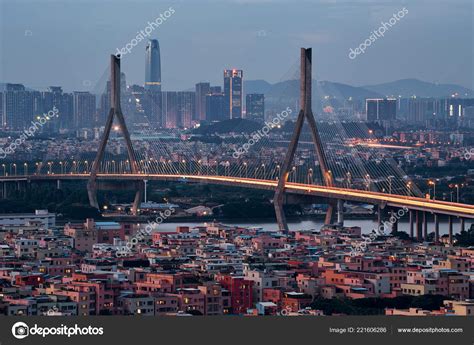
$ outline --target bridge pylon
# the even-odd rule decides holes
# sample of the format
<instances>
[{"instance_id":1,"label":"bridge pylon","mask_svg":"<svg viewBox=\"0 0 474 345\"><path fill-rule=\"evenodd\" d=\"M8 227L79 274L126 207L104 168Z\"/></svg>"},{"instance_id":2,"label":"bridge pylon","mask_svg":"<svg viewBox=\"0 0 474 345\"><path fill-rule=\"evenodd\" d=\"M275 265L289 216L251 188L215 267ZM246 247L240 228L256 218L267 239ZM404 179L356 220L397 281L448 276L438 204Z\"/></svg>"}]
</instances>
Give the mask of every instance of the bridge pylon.
<instances>
[{"instance_id":1,"label":"bridge pylon","mask_svg":"<svg viewBox=\"0 0 474 345\"><path fill-rule=\"evenodd\" d=\"M87 184L87 188L90 205L95 208L99 209L97 197L98 184L97 183L97 175L99 172L100 163L103 158L115 117L118 122L118 128L124 137L125 141L132 174L139 174L139 168L134 153L130 137L121 108L120 99L120 58L111 54L110 65L110 86L111 84L110 101L111 107L107 118L103 135L100 142L97 154L92 166L90 176ZM138 211L141 200L141 196L143 188L143 181L136 181L136 193L132 208L132 214L136 215Z\"/></svg>"},{"instance_id":2,"label":"bridge pylon","mask_svg":"<svg viewBox=\"0 0 474 345\"><path fill-rule=\"evenodd\" d=\"M286 181L287 182L303 125L305 118L308 123L318 159L324 185L327 186L333 186L333 177L329 169L323 149L316 122L313 115L311 102L312 80L312 48L301 48L300 92L300 102L301 108L299 112L295 127L287 153L282 167L280 176L273 200L278 224L280 232L288 232L289 230L283 208ZM335 206L333 201L329 206L326 215L325 223L331 223Z\"/></svg>"}]
</instances>

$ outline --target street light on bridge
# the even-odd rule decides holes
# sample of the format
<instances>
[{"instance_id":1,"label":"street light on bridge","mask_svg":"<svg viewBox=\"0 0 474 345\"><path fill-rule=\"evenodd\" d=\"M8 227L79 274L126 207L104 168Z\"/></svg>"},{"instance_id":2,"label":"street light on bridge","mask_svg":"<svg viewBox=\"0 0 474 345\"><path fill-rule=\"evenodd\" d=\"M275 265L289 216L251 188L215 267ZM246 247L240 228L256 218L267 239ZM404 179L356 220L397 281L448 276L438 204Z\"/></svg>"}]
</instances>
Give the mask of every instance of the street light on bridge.
<instances>
[{"instance_id":1,"label":"street light on bridge","mask_svg":"<svg viewBox=\"0 0 474 345\"><path fill-rule=\"evenodd\" d=\"M436 200L436 181L434 180L430 180L429 179L428 184L433 186L433 200Z\"/></svg>"},{"instance_id":2,"label":"street light on bridge","mask_svg":"<svg viewBox=\"0 0 474 345\"><path fill-rule=\"evenodd\" d=\"M294 180L293 182L296 182L296 166L293 166L292 169L289 174L289 178L288 178L290 181L291 183L291 175L293 172Z\"/></svg>"},{"instance_id":3,"label":"street light on bridge","mask_svg":"<svg viewBox=\"0 0 474 345\"><path fill-rule=\"evenodd\" d=\"M393 176L388 176L389 184L389 194L392 194L392 179L395 177Z\"/></svg>"},{"instance_id":4,"label":"street light on bridge","mask_svg":"<svg viewBox=\"0 0 474 345\"><path fill-rule=\"evenodd\" d=\"M367 184L366 182L367 191L370 191L371 179L370 175L368 174L366 174Z\"/></svg>"},{"instance_id":5,"label":"street light on bridge","mask_svg":"<svg viewBox=\"0 0 474 345\"><path fill-rule=\"evenodd\" d=\"M346 174L347 186L347 188L350 188L351 181L352 175L351 177L351 172L348 171Z\"/></svg>"},{"instance_id":6,"label":"street light on bridge","mask_svg":"<svg viewBox=\"0 0 474 345\"><path fill-rule=\"evenodd\" d=\"M412 186L412 181L409 181L406 186L407 186L409 193L410 196L412 192L411 190Z\"/></svg>"}]
</instances>

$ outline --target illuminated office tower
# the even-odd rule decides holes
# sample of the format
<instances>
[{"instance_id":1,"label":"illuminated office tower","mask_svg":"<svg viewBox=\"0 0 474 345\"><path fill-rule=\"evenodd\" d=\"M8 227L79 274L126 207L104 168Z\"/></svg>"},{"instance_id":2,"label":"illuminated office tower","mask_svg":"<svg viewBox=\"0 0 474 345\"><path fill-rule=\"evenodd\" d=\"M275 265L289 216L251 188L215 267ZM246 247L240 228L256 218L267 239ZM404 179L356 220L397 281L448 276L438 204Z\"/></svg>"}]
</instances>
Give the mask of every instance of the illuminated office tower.
<instances>
[{"instance_id":1,"label":"illuminated office tower","mask_svg":"<svg viewBox=\"0 0 474 345\"><path fill-rule=\"evenodd\" d=\"M145 89L147 90L161 92L161 67L160 50L158 40L153 39L148 41L146 48L145 74Z\"/></svg>"},{"instance_id":2,"label":"illuminated office tower","mask_svg":"<svg viewBox=\"0 0 474 345\"><path fill-rule=\"evenodd\" d=\"M235 69L225 69L224 72L224 108L226 117L231 119L238 118L242 118L243 91L243 71Z\"/></svg>"},{"instance_id":3,"label":"illuminated office tower","mask_svg":"<svg viewBox=\"0 0 474 345\"><path fill-rule=\"evenodd\" d=\"M264 115L265 111L264 102L264 94L246 94L246 118L250 120L255 120L253 121L264 123Z\"/></svg>"}]
</instances>

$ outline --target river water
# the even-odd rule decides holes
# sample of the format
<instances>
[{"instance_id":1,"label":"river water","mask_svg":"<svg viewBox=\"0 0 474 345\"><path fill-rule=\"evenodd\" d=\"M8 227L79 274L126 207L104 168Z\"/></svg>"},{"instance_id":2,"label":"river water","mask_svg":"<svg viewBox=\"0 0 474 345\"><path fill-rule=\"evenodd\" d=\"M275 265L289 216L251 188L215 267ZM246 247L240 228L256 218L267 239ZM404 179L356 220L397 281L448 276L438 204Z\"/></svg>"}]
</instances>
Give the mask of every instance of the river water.
<instances>
[{"instance_id":1,"label":"river water","mask_svg":"<svg viewBox=\"0 0 474 345\"><path fill-rule=\"evenodd\" d=\"M230 220L228 221L220 221L220 223L233 226L256 227L260 227L267 231L274 231L278 229L276 222L257 220L253 221L249 220ZM290 231L301 230L319 230L325 222L323 220L316 219L312 220L304 220L298 221L292 220L288 221ZM349 219L344 222L344 226L360 226L362 230L362 233L370 233L372 230L377 228L377 223L375 220L367 219ZM187 226L191 227L204 225L206 222L166 222L159 225L159 231L171 231L175 230L177 226ZM398 227L399 231L409 232L409 224L408 220L401 220ZM442 219L440 222L440 234L448 234L448 221ZM453 226L454 233L458 233L460 230L459 220L455 219ZM428 232L434 232L434 222L428 222ZM468 230L471 224L470 220L466 220L465 228Z\"/></svg>"}]
</instances>

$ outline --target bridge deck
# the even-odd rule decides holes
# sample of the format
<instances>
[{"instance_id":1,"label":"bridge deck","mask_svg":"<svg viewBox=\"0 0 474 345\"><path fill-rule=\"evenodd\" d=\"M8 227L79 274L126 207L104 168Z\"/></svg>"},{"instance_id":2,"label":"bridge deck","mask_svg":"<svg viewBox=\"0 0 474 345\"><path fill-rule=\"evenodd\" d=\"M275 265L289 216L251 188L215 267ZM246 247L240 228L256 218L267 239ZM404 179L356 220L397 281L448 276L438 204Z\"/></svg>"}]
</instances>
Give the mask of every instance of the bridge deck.
<instances>
[{"instance_id":1,"label":"bridge deck","mask_svg":"<svg viewBox=\"0 0 474 345\"><path fill-rule=\"evenodd\" d=\"M286 193L309 195L366 203L378 205L398 207L406 207L409 209L468 218L474 218L474 206L472 205L449 202L412 197L359 190L333 187L286 182ZM150 180L173 181L184 181L202 183L207 183L260 189L273 190L276 188L278 181L274 180L263 180L239 177L221 176L191 175L153 174L97 174L98 180ZM90 174L52 174L50 175L8 176L0 176L0 182L9 181L61 180L87 180Z\"/></svg>"}]
</instances>

